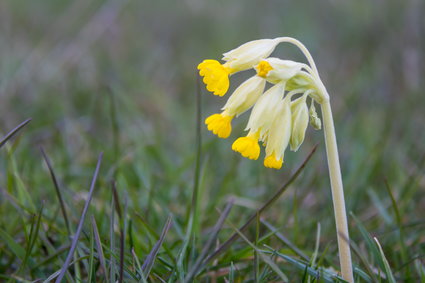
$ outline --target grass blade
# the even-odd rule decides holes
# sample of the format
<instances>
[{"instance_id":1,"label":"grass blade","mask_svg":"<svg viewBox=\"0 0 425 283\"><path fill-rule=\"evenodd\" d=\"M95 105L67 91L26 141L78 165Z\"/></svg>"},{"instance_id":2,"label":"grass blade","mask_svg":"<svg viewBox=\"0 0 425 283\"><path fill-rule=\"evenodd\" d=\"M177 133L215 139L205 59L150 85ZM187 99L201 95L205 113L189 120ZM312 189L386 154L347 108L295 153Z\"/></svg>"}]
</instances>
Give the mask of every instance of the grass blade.
<instances>
[{"instance_id":1,"label":"grass blade","mask_svg":"<svg viewBox=\"0 0 425 283\"><path fill-rule=\"evenodd\" d=\"M375 241L380 253L381 259L383 263L385 272L388 282L392 283L396 283L394 276L392 273L391 269L380 244L377 238L375 237L374 236L374 241Z\"/></svg>"},{"instance_id":2,"label":"grass blade","mask_svg":"<svg viewBox=\"0 0 425 283\"><path fill-rule=\"evenodd\" d=\"M210 236L201 253L192 268L188 273L184 281L186 283L192 280L192 279L198 272L198 270L202 262L206 256L208 252L214 243L220 230L221 230L223 224L229 214L231 209L233 205L233 201L234 200L230 199L225 208L219 219L212 230Z\"/></svg>"},{"instance_id":3,"label":"grass blade","mask_svg":"<svg viewBox=\"0 0 425 283\"><path fill-rule=\"evenodd\" d=\"M160 237L145 260L142 266L142 269L146 277L146 279L149 275L150 271L153 266L155 260L161 246L170 227L171 227L172 219L171 214L168 218L160 236Z\"/></svg>"},{"instance_id":4,"label":"grass blade","mask_svg":"<svg viewBox=\"0 0 425 283\"><path fill-rule=\"evenodd\" d=\"M346 282L342 278L335 275L332 275L324 271L319 270L321 269L317 270L309 266L309 263L303 262L295 259L287 255L278 252L269 247L266 247L271 250L269 251L262 251L263 253L267 253L272 254L284 259L293 265L297 268L302 271L307 271L309 275L315 278L321 278L324 282L331 283L335 282L334 278L342 282Z\"/></svg>"},{"instance_id":5,"label":"grass blade","mask_svg":"<svg viewBox=\"0 0 425 283\"><path fill-rule=\"evenodd\" d=\"M316 152L318 145L316 144L303 162L293 175L290 178L272 197L258 210L258 214L262 213L276 201L278 200L281 195L285 192L289 185L293 183L300 174L315 152ZM223 252L239 237L239 233L234 233L229 239L217 248L215 252L205 259L205 263L211 261ZM242 232L246 230L251 223L255 220L257 213L256 211L248 220L248 221L238 230Z\"/></svg>"},{"instance_id":6,"label":"grass blade","mask_svg":"<svg viewBox=\"0 0 425 283\"><path fill-rule=\"evenodd\" d=\"M147 283L147 281L144 274L143 270L137 255L134 250L134 248L132 248L131 251L133 258L136 264L135 270L140 274L141 280L143 283Z\"/></svg>"},{"instance_id":7,"label":"grass blade","mask_svg":"<svg viewBox=\"0 0 425 283\"><path fill-rule=\"evenodd\" d=\"M13 253L13 254L21 260L23 260L25 256L25 250L21 245L16 242L15 241L12 236L10 236L7 232L0 228L0 238Z\"/></svg>"},{"instance_id":8,"label":"grass blade","mask_svg":"<svg viewBox=\"0 0 425 283\"><path fill-rule=\"evenodd\" d=\"M93 194L97 178L100 168L101 162L103 157L103 153L101 153L98 159L98 160L91 184L88 197L85 203L85 205L79 222L77 230L73 238L70 250L63 266L61 269L60 273L55 282L57 283L61 282L70 263L77 245L82 229L84 222Z\"/></svg>"},{"instance_id":9,"label":"grass blade","mask_svg":"<svg viewBox=\"0 0 425 283\"><path fill-rule=\"evenodd\" d=\"M88 277L88 281L86 282L90 283L92 282L94 270L94 241L95 243L94 236L94 231L93 227L91 230L90 239L90 245L89 262Z\"/></svg>"},{"instance_id":10,"label":"grass blade","mask_svg":"<svg viewBox=\"0 0 425 283\"><path fill-rule=\"evenodd\" d=\"M263 219L261 219L261 223L267 227L268 229L272 231L277 238L289 247L292 251L305 260L308 261L310 260L308 256L298 248L285 236L282 233L278 232L277 233L278 229L271 225L270 223Z\"/></svg>"},{"instance_id":11,"label":"grass blade","mask_svg":"<svg viewBox=\"0 0 425 283\"><path fill-rule=\"evenodd\" d=\"M38 237L41 220L44 206L42 205L40 208L36 221L36 223L31 226L30 236L29 237L29 244L26 250L25 256L23 262L20 267L18 273L24 269L31 254L36 241Z\"/></svg>"},{"instance_id":12,"label":"grass blade","mask_svg":"<svg viewBox=\"0 0 425 283\"><path fill-rule=\"evenodd\" d=\"M118 282L121 283L123 282L124 268L124 247L125 243L124 230L124 223L122 211L121 207L118 193L116 188L116 184L115 181L112 181L112 188L115 206L115 209L117 213L119 218L120 230L120 245L119 266L119 278Z\"/></svg>"},{"instance_id":13,"label":"grass blade","mask_svg":"<svg viewBox=\"0 0 425 283\"><path fill-rule=\"evenodd\" d=\"M61 190L60 190L58 182L52 166L50 161L45 152L43 148L39 148L45 161L52 179L55 189L60 205L62 213L66 226L67 231L69 235L71 234L70 225L66 211L65 204L62 197Z\"/></svg>"},{"instance_id":14,"label":"grass blade","mask_svg":"<svg viewBox=\"0 0 425 283\"><path fill-rule=\"evenodd\" d=\"M377 246L371 236L366 229L359 219L352 213L351 214L357 225L365 241L369 251L373 254L374 257L377 261L381 269L384 270L385 268L384 263L382 260L381 254L378 247Z\"/></svg>"},{"instance_id":15,"label":"grass blade","mask_svg":"<svg viewBox=\"0 0 425 283\"><path fill-rule=\"evenodd\" d=\"M111 207L110 228L110 232L109 230L110 236L110 247L109 245L110 253L110 259L109 266L110 264L109 276L110 274L109 281L111 282L115 282L115 259L114 255L115 249L115 238L114 234L115 220L115 212L114 214L115 208L115 201L114 197L112 197L111 203Z\"/></svg>"},{"instance_id":16,"label":"grass blade","mask_svg":"<svg viewBox=\"0 0 425 283\"><path fill-rule=\"evenodd\" d=\"M106 280L107 278L106 273L107 275L106 262L100 238L99 233L96 222L94 217L92 215L91 219L94 235L96 246L98 256L100 263L101 268L105 277Z\"/></svg>"},{"instance_id":17,"label":"grass blade","mask_svg":"<svg viewBox=\"0 0 425 283\"><path fill-rule=\"evenodd\" d=\"M272 270L284 281L282 282L288 282L288 279L285 274L281 271L277 265L272 259L267 256L264 255L262 251L257 248L254 244L249 241L243 233L232 224L228 221L227 222L243 240L256 251L260 258L269 265Z\"/></svg>"},{"instance_id":18,"label":"grass blade","mask_svg":"<svg viewBox=\"0 0 425 283\"><path fill-rule=\"evenodd\" d=\"M6 142L11 138L20 130L28 124L33 119L29 118L10 131L0 142L0 148L3 147Z\"/></svg>"}]
</instances>

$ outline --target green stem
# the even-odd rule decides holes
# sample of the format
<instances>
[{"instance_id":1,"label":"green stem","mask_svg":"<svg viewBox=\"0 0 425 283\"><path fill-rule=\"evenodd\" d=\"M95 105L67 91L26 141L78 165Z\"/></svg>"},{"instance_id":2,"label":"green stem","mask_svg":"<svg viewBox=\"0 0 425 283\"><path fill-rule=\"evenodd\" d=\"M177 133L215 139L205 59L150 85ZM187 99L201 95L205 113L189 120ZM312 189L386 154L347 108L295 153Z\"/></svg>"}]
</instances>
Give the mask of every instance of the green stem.
<instances>
[{"instance_id":1,"label":"green stem","mask_svg":"<svg viewBox=\"0 0 425 283\"><path fill-rule=\"evenodd\" d=\"M327 156L331 185L332 195L336 225L338 244L339 254L342 276L346 280L350 282L354 282L353 276L349 237L346 212L342 180L337 145L335 132L330 103L327 98L321 105L322 109L322 114L324 126L325 140Z\"/></svg>"}]
</instances>

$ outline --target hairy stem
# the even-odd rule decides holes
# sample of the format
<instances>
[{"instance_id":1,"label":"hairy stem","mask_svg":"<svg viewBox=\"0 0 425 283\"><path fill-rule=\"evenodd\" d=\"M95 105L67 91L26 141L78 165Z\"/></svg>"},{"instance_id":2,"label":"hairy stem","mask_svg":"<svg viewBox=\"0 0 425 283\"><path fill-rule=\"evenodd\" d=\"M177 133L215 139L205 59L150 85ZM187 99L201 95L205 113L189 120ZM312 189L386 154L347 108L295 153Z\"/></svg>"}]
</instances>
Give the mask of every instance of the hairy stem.
<instances>
[{"instance_id":1,"label":"hairy stem","mask_svg":"<svg viewBox=\"0 0 425 283\"><path fill-rule=\"evenodd\" d=\"M332 195L336 225L338 244L339 254L342 276L346 280L350 282L354 282L353 276L349 237L346 212L342 180L337 145L335 132L331 108L329 100L326 100L321 104L324 127L326 149L331 185Z\"/></svg>"}]
</instances>

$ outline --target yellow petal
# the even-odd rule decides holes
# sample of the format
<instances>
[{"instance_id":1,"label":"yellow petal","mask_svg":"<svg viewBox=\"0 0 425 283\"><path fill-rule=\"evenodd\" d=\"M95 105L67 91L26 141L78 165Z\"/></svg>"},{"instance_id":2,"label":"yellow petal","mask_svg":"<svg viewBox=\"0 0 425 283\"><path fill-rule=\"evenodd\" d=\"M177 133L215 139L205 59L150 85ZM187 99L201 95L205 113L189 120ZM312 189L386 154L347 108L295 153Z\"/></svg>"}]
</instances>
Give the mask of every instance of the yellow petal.
<instances>
[{"instance_id":1,"label":"yellow petal","mask_svg":"<svg viewBox=\"0 0 425 283\"><path fill-rule=\"evenodd\" d=\"M279 169L282 167L283 161L282 159L277 159L275 154L273 153L271 156L267 156L264 160L264 166L268 168Z\"/></svg>"},{"instance_id":2,"label":"yellow petal","mask_svg":"<svg viewBox=\"0 0 425 283\"><path fill-rule=\"evenodd\" d=\"M238 152L244 157L249 158L247 159L257 160L260 154L260 147L258 143L258 135L249 135L247 136L238 138L232 145L232 150Z\"/></svg>"},{"instance_id":3,"label":"yellow petal","mask_svg":"<svg viewBox=\"0 0 425 283\"><path fill-rule=\"evenodd\" d=\"M209 60L205 60L198 65L199 74L204 77L203 81L206 85L208 91L212 92L216 95L223 96L227 91L229 87L229 76L231 72L231 69L222 65L217 60L213 60L207 59Z\"/></svg>"},{"instance_id":4,"label":"yellow petal","mask_svg":"<svg viewBox=\"0 0 425 283\"><path fill-rule=\"evenodd\" d=\"M208 129L220 138L226 138L230 135L232 128L231 126L232 116L228 116L221 114L214 114L210 116L205 120L205 124L206 124Z\"/></svg>"}]
</instances>

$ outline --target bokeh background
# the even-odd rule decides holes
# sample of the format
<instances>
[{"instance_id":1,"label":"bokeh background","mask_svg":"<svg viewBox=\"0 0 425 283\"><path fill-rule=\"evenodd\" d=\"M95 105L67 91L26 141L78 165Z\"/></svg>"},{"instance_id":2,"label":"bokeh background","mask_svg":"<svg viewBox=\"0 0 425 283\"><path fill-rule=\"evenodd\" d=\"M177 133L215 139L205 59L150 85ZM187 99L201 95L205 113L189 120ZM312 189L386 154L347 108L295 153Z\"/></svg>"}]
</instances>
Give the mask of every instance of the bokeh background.
<instances>
[{"instance_id":1,"label":"bokeh background","mask_svg":"<svg viewBox=\"0 0 425 283\"><path fill-rule=\"evenodd\" d=\"M51 158L71 206L81 207L99 152L106 152L101 174L101 187L94 200L93 211L104 231L109 220L101 217L110 205L109 179L115 178L123 197L128 199L129 214L142 213L158 231L170 212L174 215L175 228L169 237L178 239L184 229L188 207L191 201L195 163L196 124L197 64L204 59L219 59L223 53L249 40L287 36L295 37L307 46L315 59L322 78L330 93L341 157L348 209L362 221L372 235L378 236L393 265L401 266L391 201L385 186L386 179L398 204L412 257L422 254L425 238L419 232L424 223L425 203L424 191L425 133L424 129L425 97L424 87L425 69L425 2L420 0L294 1L183 0L179 1L94 0L56 1L2 0L0 5L0 131L3 135L26 118L33 119L9 150L0 153L0 186L14 196L15 181L9 176L12 166L19 172L19 180L30 194L35 207L44 200L47 215L54 215L58 204L38 147L43 147ZM321 246L327 248L327 264L337 266L335 231L322 131L308 130L306 141L297 153L288 152L283 170L275 171L263 167L262 162L243 159L231 150L231 143L243 133L248 113L235 120L233 133L229 139L221 141L202 127L200 217L201 227L208 227L217 221L216 207L222 207L231 195L237 199L229 219L239 225L284 182L302 161L315 144L319 143L318 151L301 176L280 201L265 213L265 217L297 244L307 250L314 248L317 223L322 227ZM202 87L202 119L218 111L227 99L213 96ZM19 239L18 224L10 220L19 219L19 214L5 213L14 209L3 197L0 219L2 228L14 232ZM301 52L289 45L280 45L272 55L304 62ZM352 218L350 224L353 240L362 240ZM231 89L235 88L249 73L232 77Z\"/></svg>"}]
</instances>

